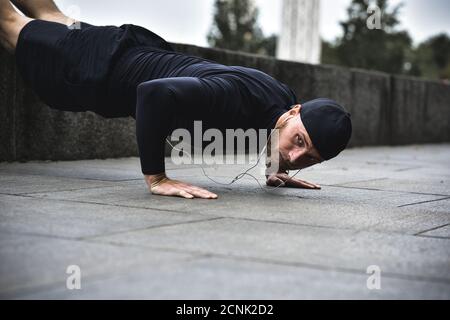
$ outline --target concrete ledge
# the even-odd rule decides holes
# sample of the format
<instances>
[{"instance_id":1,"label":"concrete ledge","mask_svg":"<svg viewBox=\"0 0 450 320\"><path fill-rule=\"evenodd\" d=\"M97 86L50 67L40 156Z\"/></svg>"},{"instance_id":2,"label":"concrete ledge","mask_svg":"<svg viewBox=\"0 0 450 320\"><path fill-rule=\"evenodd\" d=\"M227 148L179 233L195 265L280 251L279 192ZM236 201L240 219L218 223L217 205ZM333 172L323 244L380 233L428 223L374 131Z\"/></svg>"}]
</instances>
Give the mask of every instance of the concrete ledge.
<instances>
[{"instance_id":1,"label":"concrete ledge","mask_svg":"<svg viewBox=\"0 0 450 320\"><path fill-rule=\"evenodd\" d=\"M352 114L354 131L350 146L382 145L450 142L450 86L442 83L361 70L324 65L316 66L226 50L206 48L183 44L172 44L177 51L206 58L227 65L240 65L262 70L290 86L296 93L301 102L318 97L329 97L342 103ZM51 109L40 101L30 88L25 87L16 69L13 57L0 48L0 120L2 124L0 128L0 161L55 160L68 160L138 156L135 134L135 125L133 118L113 119L106 119L91 112L78 113L66 112Z\"/></svg>"},{"instance_id":2,"label":"concrete ledge","mask_svg":"<svg viewBox=\"0 0 450 320\"><path fill-rule=\"evenodd\" d=\"M0 130L0 161L54 160L87 159L132 156L137 155L137 148L134 130L134 122L133 118L113 119L105 119L91 112L74 113L55 110L50 108L40 101L31 89L25 87L14 65L14 58L2 51L0 55L0 120L2 124Z\"/></svg>"},{"instance_id":3,"label":"concrete ledge","mask_svg":"<svg viewBox=\"0 0 450 320\"><path fill-rule=\"evenodd\" d=\"M439 142L443 142L450 141L450 93L449 86L438 82L424 81L417 79L398 76L393 76L391 86L392 97L391 104L392 111L390 119L392 131L391 140L392 144L406 144L412 142L416 143Z\"/></svg>"}]
</instances>

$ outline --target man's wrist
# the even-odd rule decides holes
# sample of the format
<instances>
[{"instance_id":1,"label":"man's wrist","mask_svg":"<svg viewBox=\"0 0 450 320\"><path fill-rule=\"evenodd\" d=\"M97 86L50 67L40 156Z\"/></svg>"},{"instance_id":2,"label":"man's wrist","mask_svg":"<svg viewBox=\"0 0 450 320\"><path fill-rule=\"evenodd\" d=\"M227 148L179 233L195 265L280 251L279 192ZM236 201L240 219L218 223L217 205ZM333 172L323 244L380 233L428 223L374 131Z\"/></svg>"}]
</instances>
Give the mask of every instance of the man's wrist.
<instances>
[{"instance_id":1,"label":"man's wrist","mask_svg":"<svg viewBox=\"0 0 450 320\"><path fill-rule=\"evenodd\" d=\"M164 172L162 173L151 175L145 175L145 179L149 184L153 186L153 185L158 183L158 184L162 182L162 181L167 179L166 173Z\"/></svg>"},{"instance_id":2,"label":"man's wrist","mask_svg":"<svg viewBox=\"0 0 450 320\"><path fill-rule=\"evenodd\" d=\"M281 174L285 173L283 174L288 174L288 170L280 170L282 169L275 170L272 168L266 168L265 172L266 178L270 177L272 175Z\"/></svg>"}]
</instances>

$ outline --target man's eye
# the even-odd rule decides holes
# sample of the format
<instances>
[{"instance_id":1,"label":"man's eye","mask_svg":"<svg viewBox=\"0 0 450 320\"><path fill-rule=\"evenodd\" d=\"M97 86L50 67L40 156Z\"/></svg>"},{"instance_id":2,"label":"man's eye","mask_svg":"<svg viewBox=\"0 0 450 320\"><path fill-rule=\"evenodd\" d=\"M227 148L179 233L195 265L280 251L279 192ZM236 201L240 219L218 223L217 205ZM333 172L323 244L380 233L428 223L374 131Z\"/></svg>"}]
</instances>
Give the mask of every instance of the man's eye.
<instances>
[{"instance_id":1,"label":"man's eye","mask_svg":"<svg viewBox=\"0 0 450 320\"><path fill-rule=\"evenodd\" d=\"M298 143L301 145L303 142L301 138L300 137L299 135L298 139Z\"/></svg>"}]
</instances>

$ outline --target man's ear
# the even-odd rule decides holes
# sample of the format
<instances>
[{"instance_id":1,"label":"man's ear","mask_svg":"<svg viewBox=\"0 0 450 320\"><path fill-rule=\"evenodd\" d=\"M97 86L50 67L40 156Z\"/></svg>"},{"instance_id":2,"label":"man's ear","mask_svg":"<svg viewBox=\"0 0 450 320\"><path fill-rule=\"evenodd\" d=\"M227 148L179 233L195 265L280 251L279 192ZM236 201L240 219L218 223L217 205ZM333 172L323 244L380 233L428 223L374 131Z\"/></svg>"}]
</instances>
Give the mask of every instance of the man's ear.
<instances>
[{"instance_id":1,"label":"man's ear","mask_svg":"<svg viewBox=\"0 0 450 320\"><path fill-rule=\"evenodd\" d=\"M299 114L301 109L301 104L300 104L293 106L289 112L289 114L295 116Z\"/></svg>"},{"instance_id":2,"label":"man's ear","mask_svg":"<svg viewBox=\"0 0 450 320\"><path fill-rule=\"evenodd\" d=\"M275 129L280 129L285 126L286 123L293 118L295 118L300 112L301 105L300 104L298 105L292 106L291 109L284 114L280 117L279 122L281 122L281 124L276 126Z\"/></svg>"},{"instance_id":3,"label":"man's ear","mask_svg":"<svg viewBox=\"0 0 450 320\"><path fill-rule=\"evenodd\" d=\"M282 123L285 124L290 120L294 118L299 115L300 111L301 105L295 105L283 116L284 118Z\"/></svg>"}]
</instances>

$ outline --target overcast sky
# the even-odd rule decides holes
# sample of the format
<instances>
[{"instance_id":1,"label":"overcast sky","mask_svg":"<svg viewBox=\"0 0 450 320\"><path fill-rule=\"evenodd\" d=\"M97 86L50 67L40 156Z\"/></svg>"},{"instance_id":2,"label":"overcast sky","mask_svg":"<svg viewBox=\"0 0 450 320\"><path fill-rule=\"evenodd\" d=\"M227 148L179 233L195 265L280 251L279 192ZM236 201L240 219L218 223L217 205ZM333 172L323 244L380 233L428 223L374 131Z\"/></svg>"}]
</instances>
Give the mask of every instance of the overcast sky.
<instances>
[{"instance_id":1,"label":"overcast sky","mask_svg":"<svg viewBox=\"0 0 450 320\"><path fill-rule=\"evenodd\" d=\"M76 15L79 7L80 20L100 25L105 24L119 25L125 23L131 23L143 26L157 33L168 41L193 44L201 46L207 46L206 36L213 20L214 0L95 0L56 0L56 2L63 11L69 14ZM401 17L402 27L408 30L416 43L439 32L446 32L450 35L450 20L448 16L450 11L450 0L391 0L392 4L404 3ZM321 0L321 34L324 39L331 40L342 33L338 22L346 18L346 9L351 0ZM260 10L259 22L265 34L279 33L281 28L281 0L255 0Z\"/></svg>"}]
</instances>

